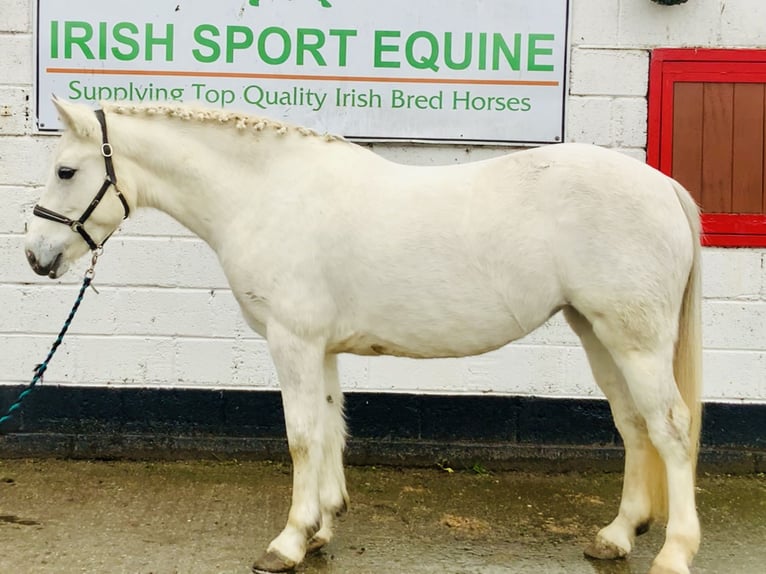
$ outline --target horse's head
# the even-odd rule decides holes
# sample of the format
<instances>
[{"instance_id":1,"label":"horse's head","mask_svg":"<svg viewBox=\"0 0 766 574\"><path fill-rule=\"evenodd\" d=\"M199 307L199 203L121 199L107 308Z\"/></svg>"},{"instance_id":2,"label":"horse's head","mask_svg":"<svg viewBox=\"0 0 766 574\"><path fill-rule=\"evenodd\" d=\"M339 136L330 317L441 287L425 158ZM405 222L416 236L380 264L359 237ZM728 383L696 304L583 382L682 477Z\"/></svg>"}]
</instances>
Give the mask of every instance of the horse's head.
<instances>
[{"instance_id":1,"label":"horse's head","mask_svg":"<svg viewBox=\"0 0 766 574\"><path fill-rule=\"evenodd\" d=\"M36 273L54 278L63 275L73 263L88 251L98 249L128 213L128 204L117 189L111 157L111 146L107 144L105 123L90 108L54 99L54 103L67 129L60 139L45 191L42 195L27 230L25 248L27 259Z\"/></svg>"}]
</instances>

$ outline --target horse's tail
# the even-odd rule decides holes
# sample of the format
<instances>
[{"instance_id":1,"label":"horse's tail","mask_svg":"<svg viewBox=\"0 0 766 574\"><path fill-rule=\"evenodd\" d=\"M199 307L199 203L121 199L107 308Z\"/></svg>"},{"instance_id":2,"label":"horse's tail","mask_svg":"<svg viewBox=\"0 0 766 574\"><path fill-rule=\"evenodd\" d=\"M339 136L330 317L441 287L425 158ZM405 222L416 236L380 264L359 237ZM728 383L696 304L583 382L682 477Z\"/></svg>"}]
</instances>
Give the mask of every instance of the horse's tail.
<instances>
[{"instance_id":1,"label":"horse's tail","mask_svg":"<svg viewBox=\"0 0 766 574\"><path fill-rule=\"evenodd\" d=\"M701 312L701 229L699 209L690 194L678 183L673 181L674 188L685 213L691 231L693 246L693 260L686 286L679 319L679 327L674 359L674 373L680 393L690 412L690 426L689 431L690 451L695 469L699 447L702 413L702 351Z\"/></svg>"},{"instance_id":2,"label":"horse's tail","mask_svg":"<svg viewBox=\"0 0 766 574\"><path fill-rule=\"evenodd\" d=\"M692 238L693 254L692 264L686 284L678 322L678 331L673 363L674 375L678 389L689 411L690 419L688 439L690 456L695 474L699 449L702 417L702 350L701 309L701 229L699 208L687 190L675 180L670 180L685 214ZM664 465L656 452L647 476L656 484L651 484L652 506L652 514L658 517L667 515L667 488Z\"/></svg>"},{"instance_id":3,"label":"horse's tail","mask_svg":"<svg viewBox=\"0 0 766 574\"><path fill-rule=\"evenodd\" d=\"M702 349L701 308L701 229L699 208L686 189L677 182L673 181L674 188L688 220L693 242L693 260L686 286L679 321L679 328L674 360L674 373L679 390L690 412L690 426L689 430L690 450L695 471L699 447L702 417Z\"/></svg>"}]
</instances>

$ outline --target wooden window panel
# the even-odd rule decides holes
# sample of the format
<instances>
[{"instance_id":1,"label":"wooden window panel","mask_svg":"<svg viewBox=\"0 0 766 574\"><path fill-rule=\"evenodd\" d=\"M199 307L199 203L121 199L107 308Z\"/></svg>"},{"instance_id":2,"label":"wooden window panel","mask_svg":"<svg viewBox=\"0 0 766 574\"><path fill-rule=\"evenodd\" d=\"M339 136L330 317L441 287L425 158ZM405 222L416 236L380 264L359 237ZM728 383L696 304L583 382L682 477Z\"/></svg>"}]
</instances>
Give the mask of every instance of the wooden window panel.
<instances>
[{"instance_id":1,"label":"wooden window panel","mask_svg":"<svg viewBox=\"0 0 766 574\"><path fill-rule=\"evenodd\" d=\"M673 149L673 155L672 176L688 189L698 203L702 202L702 137L703 115L703 82L677 82L674 87L674 96L673 137L672 141Z\"/></svg>"},{"instance_id":2,"label":"wooden window panel","mask_svg":"<svg viewBox=\"0 0 766 574\"><path fill-rule=\"evenodd\" d=\"M732 213L732 205L733 105L734 85L730 83L705 83L703 91L702 173L701 205L704 212L717 213Z\"/></svg>"},{"instance_id":3,"label":"wooden window panel","mask_svg":"<svg viewBox=\"0 0 766 574\"><path fill-rule=\"evenodd\" d=\"M764 199L764 148L764 84L748 84L740 83L734 85L733 108L733 132L732 185L732 213L764 213Z\"/></svg>"}]
</instances>

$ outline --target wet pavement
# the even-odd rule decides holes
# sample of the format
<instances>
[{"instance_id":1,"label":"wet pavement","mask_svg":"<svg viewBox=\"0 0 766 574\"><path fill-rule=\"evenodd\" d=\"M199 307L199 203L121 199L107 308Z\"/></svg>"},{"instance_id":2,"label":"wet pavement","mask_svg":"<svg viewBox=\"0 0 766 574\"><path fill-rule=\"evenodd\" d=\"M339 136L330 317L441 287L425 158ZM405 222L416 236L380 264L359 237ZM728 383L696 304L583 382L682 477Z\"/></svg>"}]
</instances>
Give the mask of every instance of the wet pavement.
<instances>
[{"instance_id":1,"label":"wet pavement","mask_svg":"<svg viewBox=\"0 0 766 574\"><path fill-rule=\"evenodd\" d=\"M168 463L0 460L0 574L51 573L211 574L248 573L252 562L282 526L287 512L290 488L290 466L277 463L210 461ZM617 511L621 476L613 473L532 474L488 471L479 465L466 470L354 467L347 469L352 508L337 524L336 537L322 552L311 556L296 571L308 574L375 574L379 573L498 574L514 573L619 574L645 573L662 542L662 529L656 527L639 539L633 555L627 561L595 562L583 558L582 548ZM693 572L700 574L760 574L766 572L766 476L732 476L701 476L697 492L704 539Z\"/></svg>"}]
</instances>

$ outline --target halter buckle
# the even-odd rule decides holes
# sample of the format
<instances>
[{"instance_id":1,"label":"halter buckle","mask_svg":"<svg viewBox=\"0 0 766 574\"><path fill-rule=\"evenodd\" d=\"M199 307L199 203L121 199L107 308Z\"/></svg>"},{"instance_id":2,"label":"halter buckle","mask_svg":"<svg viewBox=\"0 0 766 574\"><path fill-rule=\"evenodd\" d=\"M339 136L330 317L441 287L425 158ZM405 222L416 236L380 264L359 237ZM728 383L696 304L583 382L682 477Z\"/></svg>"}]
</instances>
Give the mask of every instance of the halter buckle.
<instances>
[{"instance_id":1,"label":"halter buckle","mask_svg":"<svg viewBox=\"0 0 766 574\"><path fill-rule=\"evenodd\" d=\"M79 221L74 220L76 221L72 221L69 225L70 229L74 232L80 233L80 230L83 229L83 224Z\"/></svg>"},{"instance_id":2,"label":"halter buckle","mask_svg":"<svg viewBox=\"0 0 766 574\"><path fill-rule=\"evenodd\" d=\"M108 142L104 142L101 147L101 152L103 157L106 158L111 158L113 154L113 150L111 144Z\"/></svg>"}]
</instances>

